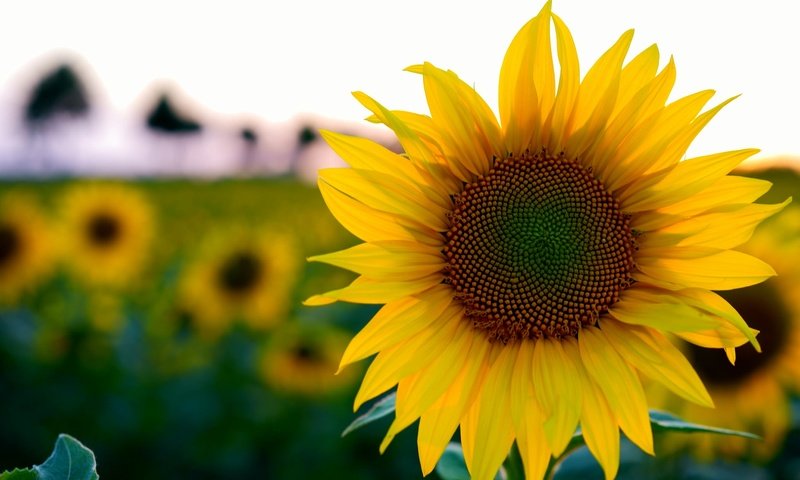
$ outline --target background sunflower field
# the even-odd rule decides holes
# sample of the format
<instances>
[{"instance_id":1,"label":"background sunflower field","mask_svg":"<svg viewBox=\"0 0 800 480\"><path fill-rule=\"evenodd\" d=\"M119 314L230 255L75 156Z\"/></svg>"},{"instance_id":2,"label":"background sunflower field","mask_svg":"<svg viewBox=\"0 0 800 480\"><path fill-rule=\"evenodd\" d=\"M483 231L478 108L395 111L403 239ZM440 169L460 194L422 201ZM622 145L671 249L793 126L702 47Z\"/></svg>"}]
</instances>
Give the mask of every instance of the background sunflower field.
<instances>
[{"instance_id":1,"label":"background sunflower field","mask_svg":"<svg viewBox=\"0 0 800 480\"><path fill-rule=\"evenodd\" d=\"M3 427L0 437L0 467L32 465L43 458L59 432L68 432L95 450L102 476L113 478L418 478L413 431L403 433L383 457L376 454L385 426L379 422L339 439L342 431L353 419L351 404L360 372L352 368L333 376L348 338L374 313L374 307L339 304L321 310L301 306L302 299L348 281L347 273L303 261L308 255L345 247L354 242L327 212L316 189L289 176L210 181L61 179L44 181L4 180L0 186L0 366L0 405ZM749 457L743 450L708 464L695 459L680 445L653 461L630 446L620 476L689 469L696 478L716 478L720 471L757 472L765 478L796 478L800 429L797 399L770 456ZM111 259L113 271L94 279L80 268L102 269L102 258L87 263L75 256L86 255L73 237L93 235L88 197L98 197L107 221L130 222L115 235L131 235L117 259ZM770 197L783 198L800 185L796 172L775 169L746 172L776 182ZM796 208L765 224L759 232L774 228L797 239ZM248 307L247 293L270 300L268 308ZM798 296L786 297L797 313ZM561 475L569 475L572 460L565 462ZM118 266L131 258L137 265Z\"/></svg>"}]
</instances>

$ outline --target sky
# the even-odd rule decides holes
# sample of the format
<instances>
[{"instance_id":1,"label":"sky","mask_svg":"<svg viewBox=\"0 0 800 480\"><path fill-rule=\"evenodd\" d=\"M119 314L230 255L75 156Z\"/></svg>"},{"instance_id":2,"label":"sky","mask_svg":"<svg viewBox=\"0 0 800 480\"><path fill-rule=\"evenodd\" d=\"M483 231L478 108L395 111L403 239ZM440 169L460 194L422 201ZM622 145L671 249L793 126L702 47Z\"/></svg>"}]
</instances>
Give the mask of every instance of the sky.
<instances>
[{"instance_id":1,"label":"sky","mask_svg":"<svg viewBox=\"0 0 800 480\"><path fill-rule=\"evenodd\" d=\"M303 1L156 1L118 2L96 1L31 1L15 2L0 18L0 106L13 107L23 98L19 93L37 71L63 55L80 60L100 101L122 112L136 112L150 105L153 87L166 84L174 87L206 111L229 117L252 116L280 122L306 112L358 123L367 113L349 94L355 90L363 90L390 108L427 112L420 79L402 69L425 60L454 71L483 95L496 112L497 78L505 49L517 30L542 7L539 0L407 0L400 2L370 0ZM678 73L672 99L711 87L718 92L712 102L742 94L716 117L693 145L690 155L749 147L762 148L761 156L800 155L800 36L792 1L714 1L554 0L553 10L568 24L576 42L583 72L629 27L636 30L629 58L653 43L659 44L662 66L674 55Z\"/></svg>"}]
</instances>

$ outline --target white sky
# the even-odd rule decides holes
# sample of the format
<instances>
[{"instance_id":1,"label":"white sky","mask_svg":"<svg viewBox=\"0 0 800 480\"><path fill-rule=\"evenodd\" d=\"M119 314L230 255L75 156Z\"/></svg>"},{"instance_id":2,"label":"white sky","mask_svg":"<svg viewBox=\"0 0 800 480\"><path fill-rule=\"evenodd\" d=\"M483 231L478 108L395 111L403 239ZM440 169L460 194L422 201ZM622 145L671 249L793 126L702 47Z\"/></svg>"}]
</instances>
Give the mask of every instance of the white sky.
<instances>
[{"instance_id":1,"label":"white sky","mask_svg":"<svg viewBox=\"0 0 800 480\"><path fill-rule=\"evenodd\" d=\"M494 108L496 104L497 78L504 51L517 29L542 7L539 0L421 0L389 1L370 0L198 1L29 1L9 3L0 19L0 92L5 106L37 66L47 65L54 52L72 52L84 60L104 100L121 111L132 111L150 101L149 88L167 79L205 110L231 116L246 114L280 122L304 111L357 122L367 114L349 93L361 89L391 108L426 111L421 83L416 75L402 72L403 67L426 60L457 72L461 78L474 86ZM584 71L627 28L636 28L632 52L638 52L654 42L660 46L663 65L672 53L679 71L673 97L708 88L718 90L717 101L739 93L744 95L723 110L699 138L690 153L703 153L752 146L762 148L762 156L800 153L800 34L794 1L715 1L555 0L554 9L573 31Z\"/></svg>"}]
</instances>

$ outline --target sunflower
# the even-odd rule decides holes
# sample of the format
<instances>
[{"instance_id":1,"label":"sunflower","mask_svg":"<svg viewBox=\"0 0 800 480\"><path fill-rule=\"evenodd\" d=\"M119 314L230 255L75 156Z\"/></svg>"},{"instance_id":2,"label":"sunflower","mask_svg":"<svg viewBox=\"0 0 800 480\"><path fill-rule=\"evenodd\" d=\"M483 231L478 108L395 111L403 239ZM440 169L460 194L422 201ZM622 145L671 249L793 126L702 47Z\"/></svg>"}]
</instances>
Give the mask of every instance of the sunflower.
<instances>
[{"instance_id":1,"label":"sunflower","mask_svg":"<svg viewBox=\"0 0 800 480\"><path fill-rule=\"evenodd\" d=\"M292 326L283 328L271 337L259 358L258 369L266 383L277 391L314 397L318 397L338 392L354 383L356 378L356 370L343 375L333 375L336 370L341 352L348 342L346 334L330 327L302 327L294 323Z\"/></svg>"},{"instance_id":2,"label":"sunflower","mask_svg":"<svg viewBox=\"0 0 800 480\"><path fill-rule=\"evenodd\" d=\"M242 228L234 229L225 234L212 237L201 247L197 259L187 269L181 281L181 304L202 337L214 338L225 332L235 318L240 318L251 328L261 330L269 328L281 321L286 311L297 274L297 254L288 236L269 232L257 232Z\"/></svg>"},{"instance_id":3,"label":"sunflower","mask_svg":"<svg viewBox=\"0 0 800 480\"><path fill-rule=\"evenodd\" d=\"M64 241L64 259L70 272L79 280L93 286L123 287L136 280L146 264L153 235L153 213L150 204L139 191L122 184L92 183L75 185L65 192L62 203L62 237Z\"/></svg>"},{"instance_id":4,"label":"sunflower","mask_svg":"<svg viewBox=\"0 0 800 480\"><path fill-rule=\"evenodd\" d=\"M748 149L683 159L690 142L730 99L700 114L714 92L706 90L666 104L676 74L672 60L658 72L659 54L654 45L624 63L633 33L628 31L579 79L578 57L569 30L548 4L522 28L510 44L499 74L499 122L485 101L455 74L426 63L407 68L422 77L430 115L389 110L361 92L353 94L378 120L393 130L405 151L400 156L366 139L325 132L322 136L352 168L320 170L319 189L334 217L364 243L342 251L309 258L354 271L360 276L349 286L311 297L305 303L316 306L336 301L385 304L345 349L341 367L375 354L355 400L355 408L397 385L395 418L381 447L382 452L397 433L419 419L418 446L423 475L431 471L458 427L470 475L477 479L492 478L516 440L529 479L541 478L551 458L561 455L579 424L589 448L610 479L618 472L620 428L642 451L653 452L648 406L638 374L653 378L691 401L711 407L709 394L684 356L664 335L668 331L703 347L732 349L748 341L757 346L755 335L732 306L712 290L734 289L758 283L776 273L767 263L732 248L746 241L758 222L784 206L750 204L764 192L764 182L726 175L756 150ZM560 72L556 84L551 39L552 20Z\"/></svg>"},{"instance_id":5,"label":"sunflower","mask_svg":"<svg viewBox=\"0 0 800 480\"><path fill-rule=\"evenodd\" d=\"M52 270L54 256L50 240L51 236L49 224L33 199L21 193L10 193L0 199L0 303L10 304L16 302L22 294L36 287Z\"/></svg>"},{"instance_id":6,"label":"sunflower","mask_svg":"<svg viewBox=\"0 0 800 480\"><path fill-rule=\"evenodd\" d=\"M795 259L800 247L800 208L791 208L760 228L748 245L747 252L768 259L780 275L761 284L725 292L721 296L738 309L746 321L760 332L758 337L763 350L761 354L746 346L737 351L735 367L714 352L687 345L688 356L702 380L707 386L716 406L714 410L683 402L673 397L665 400L665 405L688 420L756 433L764 439L759 443L736 437L721 437L706 435L682 436L670 439L671 446L692 446L691 451L700 458L709 459L720 456L739 458L746 456L759 460L766 460L775 454L790 425L790 408L788 394L800 392L800 274L800 268Z\"/></svg>"}]
</instances>

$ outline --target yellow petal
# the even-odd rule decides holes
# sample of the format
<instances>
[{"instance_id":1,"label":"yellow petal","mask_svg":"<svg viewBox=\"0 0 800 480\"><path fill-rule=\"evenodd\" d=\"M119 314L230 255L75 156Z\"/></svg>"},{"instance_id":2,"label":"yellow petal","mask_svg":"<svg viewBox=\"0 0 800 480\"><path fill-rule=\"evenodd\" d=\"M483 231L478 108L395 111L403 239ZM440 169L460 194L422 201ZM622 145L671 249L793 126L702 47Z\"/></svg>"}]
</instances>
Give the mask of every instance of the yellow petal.
<instances>
[{"instance_id":1,"label":"yellow petal","mask_svg":"<svg viewBox=\"0 0 800 480\"><path fill-rule=\"evenodd\" d=\"M432 119L444 141L445 153L452 162L459 162L474 175L483 175L489 170L491 158L506 154L501 146L499 127L496 123L494 116L479 96L453 73L441 70L429 63L425 63L422 69L423 81Z\"/></svg>"},{"instance_id":2,"label":"yellow petal","mask_svg":"<svg viewBox=\"0 0 800 480\"><path fill-rule=\"evenodd\" d=\"M546 122L549 132L544 131L543 145L547 145L549 151L556 152L561 151L566 140L566 125L573 110L580 84L580 69L578 56L572 36L565 24L557 15L551 14L555 28L560 75L557 92L553 107ZM549 134L549 138L545 135Z\"/></svg>"},{"instance_id":3,"label":"yellow petal","mask_svg":"<svg viewBox=\"0 0 800 480\"><path fill-rule=\"evenodd\" d=\"M471 406L474 399L480 391L488 369L487 354L489 350L489 343L480 338L473 342L468 356L469 360L453 366L459 373L449 388L420 418L418 434L418 448L421 466L423 475L428 475L434 468L465 414L467 408Z\"/></svg>"},{"instance_id":4,"label":"yellow petal","mask_svg":"<svg viewBox=\"0 0 800 480\"><path fill-rule=\"evenodd\" d=\"M638 185L646 181L642 176L650 168L662 149L666 148L675 137L680 134L714 94L712 90L705 90L679 99L667 105L639 122L618 146L614 155L608 162L609 168L604 170L604 183L610 191L616 191L633 182L632 186L621 192L617 192L617 197L624 201L629 190L644 188Z\"/></svg>"},{"instance_id":5,"label":"yellow petal","mask_svg":"<svg viewBox=\"0 0 800 480\"><path fill-rule=\"evenodd\" d=\"M598 107L607 108L603 102L614 83L618 84L621 73L621 68L633 37L633 30L629 30L622 34L615 44L602 55L589 70L580 85L574 108L567 129L574 132L583 127L592 116L596 114ZM612 109L616 99L616 91L610 107ZM607 117L614 111L610 110L603 116Z\"/></svg>"},{"instance_id":6,"label":"yellow petal","mask_svg":"<svg viewBox=\"0 0 800 480\"><path fill-rule=\"evenodd\" d=\"M753 330L746 323L739 313L723 298L714 292L702 289L685 289L675 293L686 301L696 307L707 311L729 323L748 339L753 345L756 350L760 352L760 346L756 338ZM734 345L723 345L729 347Z\"/></svg>"},{"instance_id":7,"label":"yellow petal","mask_svg":"<svg viewBox=\"0 0 800 480\"><path fill-rule=\"evenodd\" d=\"M442 271L445 265L445 261L437 249L412 242L398 241L384 241L360 244L341 251L309 257L307 261L315 261L337 266L363 275L368 278L391 280L411 280Z\"/></svg>"},{"instance_id":8,"label":"yellow petal","mask_svg":"<svg viewBox=\"0 0 800 480\"><path fill-rule=\"evenodd\" d=\"M377 171L386 174L398 176L405 182L412 184L421 190L424 195L444 208L451 207L447 191L436 190L428 185L435 185L420 167L408 158L390 151L385 147L369 139L341 134L329 131L321 130L321 134L330 147L352 167L357 169Z\"/></svg>"},{"instance_id":9,"label":"yellow petal","mask_svg":"<svg viewBox=\"0 0 800 480\"><path fill-rule=\"evenodd\" d=\"M605 396L586 371L582 364L578 364L578 379L581 383L583 392L582 399L581 427L584 439L589 450L598 461L603 469L606 480L615 478L618 470L620 458L620 443L618 422L607 401Z\"/></svg>"},{"instance_id":10,"label":"yellow petal","mask_svg":"<svg viewBox=\"0 0 800 480\"><path fill-rule=\"evenodd\" d=\"M412 240L425 235L412 233L412 229L400 225L394 216L374 209L337 190L320 179L319 184L320 192L328 208L339 223L357 237L365 241L389 240L398 239Z\"/></svg>"},{"instance_id":11,"label":"yellow petal","mask_svg":"<svg viewBox=\"0 0 800 480\"><path fill-rule=\"evenodd\" d=\"M532 138L538 133L545 114L543 110L549 111L553 102L554 88L554 72L550 39L550 2L547 1L538 15L525 24L515 36L505 55L500 73L499 90L499 111L509 153L518 155L528 148Z\"/></svg>"},{"instance_id":12,"label":"yellow petal","mask_svg":"<svg viewBox=\"0 0 800 480\"><path fill-rule=\"evenodd\" d=\"M641 94L642 89L648 85L651 84L656 75L660 57L657 45L653 44L641 52L623 67L620 79L620 90L617 103L613 112L610 118L616 118L623 108L629 105L633 98ZM645 116L651 113L646 108L638 114ZM663 100L661 104L663 107Z\"/></svg>"},{"instance_id":13,"label":"yellow petal","mask_svg":"<svg viewBox=\"0 0 800 480\"><path fill-rule=\"evenodd\" d=\"M770 189L771 183L765 180L751 178L726 175L699 192L683 200L661 207L660 211L664 213L681 215L687 217L692 216L713 208L725 205L752 203L760 197Z\"/></svg>"},{"instance_id":14,"label":"yellow petal","mask_svg":"<svg viewBox=\"0 0 800 480\"><path fill-rule=\"evenodd\" d=\"M749 240L758 224L766 218L778 212L791 202L790 198L782 203L773 205L755 204L736 205L721 207L708 212L673 224L663 229L658 235L667 235L678 232L687 234L672 245L683 246L700 246L727 249L733 248ZM640 255L646 255L643 251L646 247L640 242Z\"/></svg>"},{"instance_id":15,"label":"yellow petal","mask_svg":"<svg viewBox=\"0 0 800 480\"><path fill-rule=\"evenodd\" d=\"M746 149L736 151L726 152L689 159L679 163L671 169L657 175L646 177L632 185L623 192L617 194L622 209L627 212L637 212L665 207L672 203L683 200L701 191L714 183L759 150Z\"/></svg>"},{"instance_id":16,"label":"yellow petal","mask_svg":"<svg viewBox=\"0 0 800 480\"><path fill-rule=\"evenodd\" d=\"M628 363L623 360L612 347L611 340L597 327L584 327L579 334L579 345L582 362L590 377L603 393L621 428L632 442L649 454L653 455L653 443L646 400L640 381Z\"/></svg>"},{"instance_id":17,"label":"yellow petal","mask_svg":"<svg viewBox=\"0 0 800 480\"><path fill-rule=\"evenodd\" d=\"M664 331L700 331L714 328L719 322L711 315L688 304L672 292L647 289L637 285L622 292L620 300L611 306L608 313L618 320L627 324L646 326Z\"/></svg>"},{"instance_id":18,"label":"yellow petal","mask_svg":"<svg viewBox=\"0 0 800 480\"><path fill-rule=\"evenodd\" d=\"M598 177L605 180L610 169L619 168L620 152L620 146L624 144L626 139L642 120L649 117L663 108L672 87L676 76L674 64L671 59L670 62L657 77L637 91L632 92L633 96L628 100L621 98L617 100L619 112L612 115L612 120L602 135L598 136L597 143L591 155L597 158L591 162L598 168ZM620 86L620 96L625 96L626 87ZM657 61L658 53L657 49L650 55L655 55Z\"/></svg>"},{"instance_id":19,"label":"yellow petal","mask_svg":"<svg viewBox=\"0 0 800 480\"><path fill-rule=\"evenodd\" d=\"M544 420L544 432L554 456L561 455L575 431L580 417L581 399L580 385L576 378L575 359L571 358L566 354L561 340L553 340L543 339L536 342L532 374L534 391L541 407ZM578 354L576 349L573 354Z\"/></svg>"},{"instance_id":20,"label":"yellow petal","mask_svg":"<svg viewBox=\"0 0 800 480\"><path fill-rule=\"evenodd\" d=\"M328 184L334 188L377 210L403 216L406 223L417 224L437 232L446 231L448 227L446 217L447 211L425 197L418 188L395 177L375 171L340 168L320 169L319 174L320 180Z\"/></svg>"},{"instance_id":21,"label":"yellow petal","mask_svg":"<svg viewBox=\"0 0 800 480\"><path fill-rule=\"evenodd\" d=\"M521 427L515 427L518 445L523 462L526 479L534 480L543 478L550 462L551 452L547 445L547 440L542 427L543 419L535 399L531 396L525 400L525 412Z\"/></svg>"},{"instance_id":22,"label":"yellow petal","mask_svg":"<svg viewBox=\"0 0 800 480\"><path fill-rule=\"evenodd\" d=\"M319 295L312 296L303 303L308 306L322 305L338 301L345 301L354 303L373 304L381 304L419 293L442 283L442 274L433 274L413 281L380 281L359 277L348 286L340 289L329 291Z\"/></svg>"},{"instance_id":23,"label":"yellow petal","mask_svg":"<svg viewBox=\"0 0 800 480\"><path fill-rule=\"evenodd\" d=\"M727 290L745 287L758 283L777 274L770 266L755 257L737 251L710 249L706 247L675 247L671 248L653 249L653 256L637 258L637 267L644 273L656 279L674 283L687 287L718 290Z\"/></svg>"},{"instance_id":24,"label":"yellow petal","mask_svg":"<svg viewBox=\"0 0 800 480\"><path fill-rule=\"evenodd\" d=\"M395 419L390 427L385 439L380 448L382 453L388 445L388 440L415 421L438 399L449 389L459 372L453 365L461 365L472 360L467 355L472 345L472 340L475 336L470 326L465 321L461 323L450 343L425 367L410 378L402 380L398 386Z\"/></svg>"},{"instance_id":25,"label":"yellow petal","mask_svg":"<svg viewBox=\"0 0 800 480\"><path fill-rule=\"evenodd\" d=\"M514 440L514 429L509 413L510 408L509 393L514 367L518 352L518 345L508 344L501 349L487 376L479 398L479 409L475 427L474 450L470 472L473 479L493 479L507 455Z\"/></svg>"},{"instance_id":26,"label":"yellow petal","mask_svg":"<svg viewBox=\"0 0 800 480\"><path fill-rule=\"evenodd\" d=\"M365 374L363 381L354 401L354 411L358 409L363 403L388 390L404 378L415 373L431 362L439 352L431 345L444 345L455 332L458 324L463 321L460 317L461 309L457 307L450 307L428 327L394 346L380 352L375 358Z\"/></svg>"},{"instance_id":27,"label":"yellow petal","mask_svg":"<svg viewBox=\"0 0 800 480\"><path fill-rule=\"evenodd\" d=\"M706 407L713 408L713 403L702 382L690 364L679 350L674 346L660 333L652 329L630 325L621 324L611 319L603 319L601 327L621 357L628 363L653 380L659 382L677 394L693 402Z\"/></svg>"},{"instance_id":28,"label":"yellow petal","mask_svg":"<svg viewBox=\"0 0 800 480\"><path fill-rule=\"evenodd\" d=\"M369 322L351 341L344 353L340 365L339 370L347 365L365 358L377 352L392 346L420 331L439 317L450 304L452 300L452 288L446 285L437 285L416 297L405 297L388 303L381 308Z\"/></svg>"}]
</instances>

